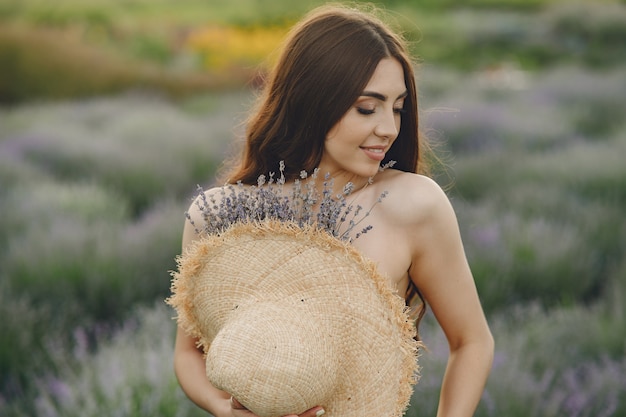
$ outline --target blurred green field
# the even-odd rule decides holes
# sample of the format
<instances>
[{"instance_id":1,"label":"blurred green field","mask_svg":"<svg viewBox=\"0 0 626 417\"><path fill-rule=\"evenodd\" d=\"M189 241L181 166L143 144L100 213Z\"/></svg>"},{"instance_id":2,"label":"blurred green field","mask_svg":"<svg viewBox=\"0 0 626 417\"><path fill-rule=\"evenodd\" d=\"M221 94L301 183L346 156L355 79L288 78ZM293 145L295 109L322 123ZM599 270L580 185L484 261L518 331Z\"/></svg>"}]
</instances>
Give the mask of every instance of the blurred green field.
<instances>
[{"instance_id":1,"label":"blurred green field","mask_svg":"<svg viewBox=\"0 0 626 417\"><path fill-rule=\"evenodd\" d=\"M4 417L205 416L182 395L172 371L174 315L164 304L175 256L179 253L184 212L198 185L209 186L222 161L235 150L259 75L266 67L261 57L297 17L317 2L266 1L64 0L0 0L0 314L9 319L0 320L0 414ZM626 359L626 229L626 119L626 1L507 0L384 1L388 13L404 31L419 59L418 71L422 124L445 165L436 167L435 179L446 188L457 212L466 249L496 341L496 361L476 416L626 416ZM434 416L447 350L445 340L429 314L421 332L429 349L420 358L424 370L406 417ZM215 39L228 39L233 51L216 50Z\"/></svg>"},{"instance_id":2,"label":"blurred green field","mask_svg":"<svg viewBox=\"0 0 626 417\"><path fill-rule=\"evenodd\" d=\"M184 0L180 2L136 0L115 1L93 0L62 0L51 2L32 0L4 0L0 5L0 102L12 103L36 99L53 99L96 95L136 88L161 91L175 98L203 91L216 91L254 83L259 73L264 71L263 59L288 27L307 10L323 2L313 0L294 3L286 0L260 1L215 1ZM595 67L613 66L626 59L622 40L626 35L626 10L618 0L575 1L569 0L526 0L418 1L384 1L377 4L411 42L413 52L422 61L468 70L497 66L505 59L514 61L524 69L541 69L566 62ZM217 33L217 38L204 37L200 43L193 41L207 31Z\"/></svg>"}]
</instances>

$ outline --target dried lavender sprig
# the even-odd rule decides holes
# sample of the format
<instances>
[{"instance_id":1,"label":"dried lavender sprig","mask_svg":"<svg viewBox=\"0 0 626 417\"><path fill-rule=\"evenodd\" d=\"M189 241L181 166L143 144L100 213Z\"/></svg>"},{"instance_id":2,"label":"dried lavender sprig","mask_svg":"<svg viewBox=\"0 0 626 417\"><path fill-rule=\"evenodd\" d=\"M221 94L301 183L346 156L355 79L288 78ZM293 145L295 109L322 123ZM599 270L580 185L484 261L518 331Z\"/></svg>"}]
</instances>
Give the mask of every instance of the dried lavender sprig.
<instances>
[{"instance_id":1,"label":"dried lavender sprig","mask_svg":"<svg viewBox=\"0 0 626 417\"><path fill-rule=\"evenodd\" d=\"M362 209L362 207L358 205L352 220L349 223L348 228L340 235L338 237L343 240L349 239L348 235L351 231L361 223L364 219L368 217L376 205L382 202L384 198L388 195L388 191L384 191L368 210L360 219L356 220L355 219L358 214ZM355 239L359 237L371 229L371 227L367 226L358 233L355 237Z\"/></svg>"},{"instance_id":2,"label":"dried lavender sprig","mask_svg":"<svg viewBox=\"0 0 626 417\"><path fill-rule=\"evenodd\" d=\"M381 202L386 195L385 191L363 216L359 217L363 207L348 204L346 197L354 191L354 185L348 182L340 194L332 197L333 180L329 175L325 175L320 197L315 183L319 172L317 167L310 176L306 171L300 171L300 180L308 180L304 186L299 179L294 181L290 194L283 192L286 182L284 173L285 165L282 161L279 166L279 174L271 172L268 176L260 175L256 185L246 186L240 182L223 186L219 191L219 202L213 193L208 196L199 186L200 195L195 203L202 214L205 228L200 229L186 212L187 217L194 227L197 233L218 234L222 232L234 223L246 221L262 221L268 218L284 221L293 221L301 226L312 225L328 232L339 239L352 241L350 234L370 213L376 204ZM370 224L356 234L354 240L371 229ZM319 200L318 214L313 216L314 207ZM341 227L347 221L349 226L341 233ZM385 169L394 164L387 163L380 169Z\"/></svg>"}]
</instances>

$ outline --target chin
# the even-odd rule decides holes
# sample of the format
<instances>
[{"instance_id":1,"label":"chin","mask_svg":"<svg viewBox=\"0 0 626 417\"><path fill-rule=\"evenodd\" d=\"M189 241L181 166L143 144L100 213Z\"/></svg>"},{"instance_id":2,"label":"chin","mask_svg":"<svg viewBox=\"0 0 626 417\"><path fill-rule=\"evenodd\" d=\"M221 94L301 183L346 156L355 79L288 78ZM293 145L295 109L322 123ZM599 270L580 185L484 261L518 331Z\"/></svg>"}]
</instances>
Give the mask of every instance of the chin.
<instances>
[{"instance_id":1,"label":"chin","mask_svg":"<svg viewBox=\"0 0 626 417\"><path fill-rule=\"evenodd\" d=\"M369 167L363 168L357 171L354 171L354 175L355 174L361 177L367 178L372 177L378 173L380 168L380 165L376 164Z\"/></svg>"}]
</instances>

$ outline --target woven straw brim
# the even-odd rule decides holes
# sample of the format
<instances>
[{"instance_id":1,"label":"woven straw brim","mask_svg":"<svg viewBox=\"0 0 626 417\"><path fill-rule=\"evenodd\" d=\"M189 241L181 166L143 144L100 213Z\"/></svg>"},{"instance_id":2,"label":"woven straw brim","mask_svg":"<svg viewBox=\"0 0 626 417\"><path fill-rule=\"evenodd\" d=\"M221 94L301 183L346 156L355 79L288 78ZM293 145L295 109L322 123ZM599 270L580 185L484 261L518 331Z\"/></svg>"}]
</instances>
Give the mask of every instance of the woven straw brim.
<instances>
[{"instance_id":1,"label":"woven straw brim","mask_svg":"<svg viewBox=\"0 0 626 417\"><path fill-rule=\"evenodd\" d=\"M208 378L218 388L230 393L253 412L262 417L272 417L301 412L313 406L322 405L329 417L401 417L408 405L417 376L417 348L414 325L408 317L403 299L392 292L388 280L377 272L374 264L367 260L348 244L312 227L302 227L281 221L266 221L261 223L233 225L220 236L210 236L197 240L177 261L179 271L173 272L172 295L167 301L177 310L179 325L197 339L206 352Z\"/></svg>"}]
</instances>

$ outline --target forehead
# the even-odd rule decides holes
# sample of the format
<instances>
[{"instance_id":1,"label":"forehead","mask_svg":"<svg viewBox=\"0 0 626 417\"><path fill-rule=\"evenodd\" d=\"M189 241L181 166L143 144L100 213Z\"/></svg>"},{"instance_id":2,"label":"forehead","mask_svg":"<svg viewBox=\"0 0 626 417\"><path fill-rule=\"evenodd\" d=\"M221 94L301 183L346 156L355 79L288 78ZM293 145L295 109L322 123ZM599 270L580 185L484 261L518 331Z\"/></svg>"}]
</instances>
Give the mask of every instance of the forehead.
<instances>
[{"instance_id":1,"label":"forehead","mask_svg":"<svg viewBox=\"0 0 626 417\"><path fill-rule=\"evenodd\" d=\"M395 97L403 93L406 89L403 68L399 61L394 58L383 58L378 64L375 70L367 84L365 90L383 93L392 97Z\"/></svg>"}]
</instances>

